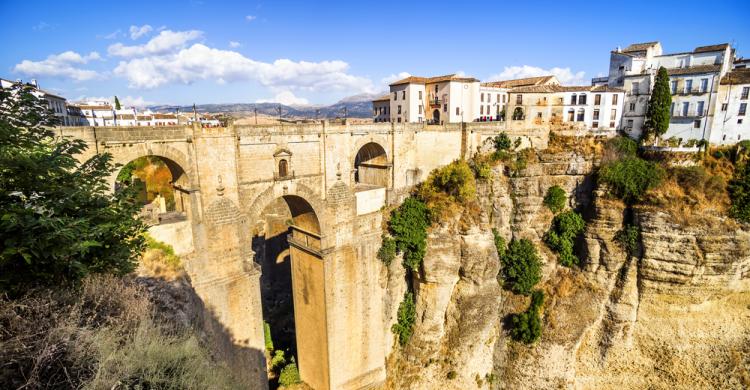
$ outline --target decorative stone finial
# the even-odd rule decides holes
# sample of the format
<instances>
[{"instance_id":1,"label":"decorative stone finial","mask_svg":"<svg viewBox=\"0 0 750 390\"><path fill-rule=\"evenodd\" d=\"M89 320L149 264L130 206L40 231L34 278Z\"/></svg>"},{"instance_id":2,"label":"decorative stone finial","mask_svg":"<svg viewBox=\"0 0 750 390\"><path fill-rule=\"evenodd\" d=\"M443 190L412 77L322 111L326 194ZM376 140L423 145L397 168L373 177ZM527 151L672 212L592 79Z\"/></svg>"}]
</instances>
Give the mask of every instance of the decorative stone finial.
<instances>
[{"instance_id":1,"label":"decorative stone finial","mask_svg":"<svg viewBox=\"0 0 750 390\"><path fill-rule=\"evenodd\" d=\"M218 177L218 185L216 189L219 196L223 196L224 190L225 188L222 183L222 178L220 174Z\"/></svg>"}]
</instances>

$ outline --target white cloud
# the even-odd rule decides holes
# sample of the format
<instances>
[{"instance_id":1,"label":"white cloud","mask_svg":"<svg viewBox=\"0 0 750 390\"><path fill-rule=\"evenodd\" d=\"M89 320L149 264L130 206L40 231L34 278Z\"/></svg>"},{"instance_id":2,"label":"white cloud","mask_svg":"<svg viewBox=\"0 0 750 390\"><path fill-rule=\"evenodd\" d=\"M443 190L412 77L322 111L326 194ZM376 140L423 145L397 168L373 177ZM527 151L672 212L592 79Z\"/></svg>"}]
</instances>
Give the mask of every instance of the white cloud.
<instances>
[{"instance_id":1,"label":"white cloud","mask_svg":"<svg viewBox=\"0 0 750 390\"><path fill-rule=\"evenodd\" d=\"M24 74L29 76L61 78L71 79L77 81L86 81L102 77L98 72L92 70L82 69L76 66L86 64L93 60L100 60L101 58L98 52L92 52L83 56L76 52L71 51L67 51L62 53L50 55L45 60L39 61L24 60L14 67L14 72Z\"/></svg>"},{"instance_id":2,"label":"white cloud","mask_svg":"<svg viewBox=\"0 0 750 390\"><path fill-rule=\"evenodd\" d=\"M304 98L296 97L292 92L287 90L288 91L282 91L276 94L274 98L268 99L260 99L255 102L259 103L280 103L286 105L307 105L309 104L308 100Z\"/></svg>"},{"instance_id":3,"label":"white cloud","mask_svg":"<svg viewBox=\"0 0 750 390\"><path fill-rule=\"evenodd\" d=\"M211 48L201 44L194 44L188 48L184 48L175 53L163 55L155 55L123 61L114 69L114 75L127 79L131 88L155 88L166 84L177 83L189 84L201 80L212 80L220 83L238 81L255 81L264 86L285 90L371 92L376 91L371 80L346 73L350 65L340 60L315 62L301 61L297 62L287 59L279 59L271 63L261 62L250 59L235 51Z\"/></svg>"},{"instance_id":4,"label":"white cloud","mask_svg":"<svg viewBox=\"0 0 750 390\"><path fill-rule=\"evenodd\" d=\"M56 25L52 25L43 21L40 21L40 22L31 28L35 31L44 31L53 29L57 26Z\"/></svg>"},{"instance_id":5,"label":"white cloud","mask_svg":"<svg viewBox=\"0 0 750 390\"><path fill-rule=\"evenodd\" d=\"M568 67L564 68L555 67L548 69L527 65L522 66L516 66L504 67L504 69L501 73L490 76L488 80L503 80L523 78L549 75L553 75L557 77L561 84L566 85L584 85L589 83L584 79L585 73L584 71L574 72Z\"/></svg>"},{"instance_id":6,"label":"white cloud","mask_svg":"<svg viewBox=\"0 0 750 390\"><path fill-rule=\"evenodd\" d=\"M401 72L397 74L392 74L388 76L381 79L381 84L387 87L390 84L394 82L411 76L411 74L407 72Z\"/></svg>"},{"instance_id":7,"label":"white cloud","mask_svg":"<svg viewBox=\"0 0 750 390\"><path fill-rule=\"evenodd\" d=\"M131 25L129 29L131 40L135 40L150 33L153 29L150 25L147 24L142 26Z\"/></svg>"},{"instance_id":8,"label":"white cloud","mask_svg":"<svg viewBox=\"0 0 750 390\"><path fill-rule=\"evenodd\" d=\"M126 46L121 43L117 43L109 46L108 51L110 55L130 58L135 57L166 54L181 49L189 42L201 38L203 34L201 31L194 30L174 32L170 30L163 30L155 37L149 40L145 45Z\"/></svg>"},{"instance_id":9,"label":"white cloud","mask_svg":"<svg viewBox=\"0 0 750 390\"><path fill-rule=\"evenodd\" d=\"M248 15L244 18L249 22L250 22L256 19L257 19L257 17L253 15Z\"/></svg>"},{"instance_id":10,"label":"white cloud","mask_svg":"<svg viewBox=\"0 0 750 390\"><path fill-rule=\"evenodd\" d=\"M241 46L241 43L239 42L234 41L230 41L229 44L230 47L233 48L237 48Z\"/></svg>"},{"instance_id":11,"label":"white cloud","mask_svg":"<svg viewBox=\"0 0 750 390\"><path fill-rule=\"evenodd\" d=\"M110 40L118 38L122 33L122 29L118 29L113 32L112 33L101 36L96 36L108 40Z\"/></svg>"}]
</instances>

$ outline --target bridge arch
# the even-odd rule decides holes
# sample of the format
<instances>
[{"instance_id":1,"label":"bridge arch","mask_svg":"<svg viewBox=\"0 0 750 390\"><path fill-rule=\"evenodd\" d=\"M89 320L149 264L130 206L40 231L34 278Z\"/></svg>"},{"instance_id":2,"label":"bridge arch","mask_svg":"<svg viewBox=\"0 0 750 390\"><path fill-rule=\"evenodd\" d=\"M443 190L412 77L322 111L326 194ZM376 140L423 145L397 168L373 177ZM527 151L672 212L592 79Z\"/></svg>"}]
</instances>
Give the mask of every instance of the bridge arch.
<instances>
[{"instance_id":1,"label":"bridge arch","mask_svg":"<svg viewBox=\"0 0 750 390\"><path fill-rule=\"evenodd\" d=\"M379 143L371 140L359 146L353 161L354 175L354 184L370 185L382 187L388 187L390 168L391 164L386 149Z\"/></svg>"},{"instance_id":2,"label":"bridge arch","mask_svg":"<svg viewBox=\"0 0 750 390\"><path fill-rule=\"evenodd\" d=\"M196 176L193 172L192 166L184 153L173 147L160 143L140 143L132 145L127 145L108 147L103 151L111 154L113 158L112 163L124 166L130 162L142 157L146 157L153 156L162 158L168 165L173 175L173 181L178 185L184 186L186 190L191 190L196 187L195 182ZM110 188L114 188L117 175L120 169L116 169L115 174L111 176L109 180Z\"/></svg>"}]
</instances>

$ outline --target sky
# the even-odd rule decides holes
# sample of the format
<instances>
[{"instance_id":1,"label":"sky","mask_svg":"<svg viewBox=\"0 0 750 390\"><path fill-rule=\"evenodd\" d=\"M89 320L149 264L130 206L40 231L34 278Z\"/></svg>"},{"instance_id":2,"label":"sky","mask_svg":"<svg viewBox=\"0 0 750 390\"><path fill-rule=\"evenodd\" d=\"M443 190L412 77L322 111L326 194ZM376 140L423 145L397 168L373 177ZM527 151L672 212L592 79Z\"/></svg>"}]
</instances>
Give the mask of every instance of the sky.
<instances>
[{"instance_id":1,"label":"sky","mask_svg":"<svg viewBox=\"0 0 750 390\"><path fill-rule=\"evenodd\" d=\"M610 50L636 42L661 41L665 53L689 51L698 46L725 42L734 44L739 56L750 57L750 1L640 1L618 2L540 1L374 1L289 2L285 1L74 1L0 0L2 48L0 52L0 77L11 80L36 78L41 88L73 100L118 98L126 105L279 102L287 104L330 104L353 94L386 92L388 83L407 75L428 76L459 73L485 81L555 74L564 85L589 84L592 77L606 75Z\"/></svg>"}]
</instances>

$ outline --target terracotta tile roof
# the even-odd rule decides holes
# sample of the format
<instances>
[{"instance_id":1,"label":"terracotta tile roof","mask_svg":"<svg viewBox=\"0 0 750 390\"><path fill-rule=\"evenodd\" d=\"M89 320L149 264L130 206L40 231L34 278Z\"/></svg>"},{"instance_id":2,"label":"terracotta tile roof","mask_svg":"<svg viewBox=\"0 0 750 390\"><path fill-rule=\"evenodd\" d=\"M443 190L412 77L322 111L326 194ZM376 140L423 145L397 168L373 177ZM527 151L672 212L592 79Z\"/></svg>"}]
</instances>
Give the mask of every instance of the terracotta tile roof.
<instances>
[{"instance_id":1,"label":"terracotta tile roof","mask_svg":"<svg viewBox=\"0 0 750 390\"><path fill-rule=\"evenodd\" d=\"M153 114L153 118L156 119L177 119L176 115L172 114L160 114L156 113L158 114Z\"/></svg>"},{"instance_id":2,"label":"terracotta tile roof","mask_svg":"<svg viewBox=\"0 0 750 390\"><path fill-rule=\"evenodd\" d=\"M648 42L631 44L621 51L625 53L631 52L634 52L645 51L649 48L654 46L659 43L658 41L654 41L652 42Z\"/></svg>"},{"instance_id":3,"label":"terracotta tile roof","mask_svg":"<svg viewBox=\"0 0 750 390\"><path fill-rule=\"evenodd\" d=\"M112 110L112 106L106 105L81 105L79 106L81 109L96 110Z\"/></svg>"},{"instance_id":4,"label":"terracotta tile roof","mask_svg":"<svg viewBox=\"0 0 750 390\"><path fill-rule=\"evenodd\" d=\"M624 92L624 90L617 88L613 88L606 86L571 86L549 85L534 85L532 86L522 86L511 89L510 93L547 93L570 92Z\"/></svg>"},{"instance_id":5,"label":"terracotta tile roof","mask_svg":"<svg viewBox=\"0 0 750 390\"><path fill-rule=\"evenodd\" d=\"M721 65L700 65L696 66L682 68L668 68L667 71L669 75L686 75L690 74L713 73L720 72L721 68Z\"/></svg>"},{"instance_id":6,"label":"terracotta tile roof","mask_svg":"<svg viewBox=\"0 0 750 390\"><path fill-rule=\"evenodd\" d=\"M556 77L552 75L548 75L546 76L542 76L525 78L499 81L482 83L482 86L505 88L512 88L526 86L531 86L547 84L553 83L558 84Z\"/></svg>"},{"instance_id":7,"label":"terracotta tile roof","mask_svg":"<svg viewBox=\"0 0 750 390\"><path fill-rule=\"evenodd\" d=\"M750 84L750 69L736 69L728 73L721 79L720 84L723 85L734 84L732 85L741 84Z\"/></svg>"},{"instance_id":8,"label":"terracotta tile roof","mask_svg":"<svg viewBox=\"0 0 750 390\"><path fill-rule=\"evenodd\" d=\"M137 118L137 120L141 121L145 121L152 120L152 116L148 115L138 115Z\"/></svg>"},{"instance_id":9,"label":"terracotta tile roof","mask_svg":"<svg viewBox=\"0 0 750 390\"><path fill-rule=\"evenodd\" d=\"M391 96L392 95L388 94L383 96L382 96L378 98L372 100L372 102L387 101L389 101Z\"/></svg>"},{"instance_id":10,"label":"terracotta tile roof","mask_svg":"<svg viewBox=\"0 0 750 390\"><path fill-rule=\"evenodd\" d=\"M719 44L704 46L698 47L694 49L694 53L710 52L717 51L722 51L726 49L729 45L728 43L722 43L724 44Z\"/></svg>"},{"instance_id":11,"label":"terracotta tile roof","mask_svg":"<svg viewBox=\"0 0 750 390\"><path fill-rule=\"evenodd\" d=\"M397 81L390 84L390 86L393 86L405 84L424 84L442 82L449 81L472 82L476 82L480 80L472 77L460 77L453 74L440 76L432 77L425 77L411 76Z\"/></svg>"},{"instance_id":12,"label":"terracotta tile roof","mask_svg":"<svg viewBox=\"0 0 750 390\"><path fill-rule=\"evenodd\" d=\"M121 115L117 115L117 119L124 120L131 120L135 119L135 116L132 114L119 114Z\"/></svg>"}]
</instances>

